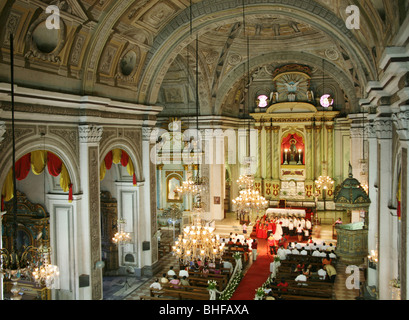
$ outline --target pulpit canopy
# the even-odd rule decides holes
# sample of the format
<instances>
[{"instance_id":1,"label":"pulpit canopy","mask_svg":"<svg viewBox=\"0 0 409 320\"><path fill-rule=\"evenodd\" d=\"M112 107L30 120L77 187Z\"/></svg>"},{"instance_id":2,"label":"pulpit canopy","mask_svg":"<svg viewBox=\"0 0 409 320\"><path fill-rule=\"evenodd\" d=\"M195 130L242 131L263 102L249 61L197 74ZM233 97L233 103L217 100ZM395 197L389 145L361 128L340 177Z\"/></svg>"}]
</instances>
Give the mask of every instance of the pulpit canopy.
<instances>
[{"instance_id":1,"label":"pulpit canopy","mask_svg":"<svg viewBox=\"0 0 409 320\"><path fill-rule=\"evenodd\" d=\"M363 187L359 181L353 177L351 163L349 169L349 177L340 185L336 189L334 195L334 200L336 208L340 208L344 209L353 210L365 209L369 207L371 203L368 195Z\"/></svg>"}]
</instances>

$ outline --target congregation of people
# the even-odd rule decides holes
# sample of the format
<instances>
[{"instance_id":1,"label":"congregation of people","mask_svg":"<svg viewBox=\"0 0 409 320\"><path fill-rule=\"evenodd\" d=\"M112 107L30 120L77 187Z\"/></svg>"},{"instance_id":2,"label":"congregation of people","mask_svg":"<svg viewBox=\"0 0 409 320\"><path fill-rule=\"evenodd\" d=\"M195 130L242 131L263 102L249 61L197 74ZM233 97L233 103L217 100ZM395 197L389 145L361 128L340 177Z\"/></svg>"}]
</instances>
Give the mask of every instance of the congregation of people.
<instances>
[{"instance_id":1,"label":"congregation of people","mask_svg":"<svg viewBox=\"0 0 409 320\"><path fill-rule=\"evenodd\" d=\"M225 245L225 255L237 251L243 254L243 262L256 261L259 253L259 241L267 241L267 252L273 260L270 264L270 281L268 286L265 290L265 300L284 300L289 286L289 281L303 287L307 287L310 281L319 281L333 284L336 277L336 246L332 243L318 243L312 239L312 224L310 220L303 217L290 216L270 217L266 215L261 217L257 217L253 225L244 223L242 227L243 233L241 234L231 232L228 236L221 237L219 241ZM227 271L231 274L233 270L233 265L230 261L223 259L213 262L199 259L186 265L180 262L178 273L172 267L151 285L152 288L161 290L163 285L169 285L174 288L189 286L189 271L197 276L206 278L210 274L219 274ZM288 270L282 271L281 266L289 266ZM252 230L248 235L247 229Z\"/></svg>"}]
</instances>

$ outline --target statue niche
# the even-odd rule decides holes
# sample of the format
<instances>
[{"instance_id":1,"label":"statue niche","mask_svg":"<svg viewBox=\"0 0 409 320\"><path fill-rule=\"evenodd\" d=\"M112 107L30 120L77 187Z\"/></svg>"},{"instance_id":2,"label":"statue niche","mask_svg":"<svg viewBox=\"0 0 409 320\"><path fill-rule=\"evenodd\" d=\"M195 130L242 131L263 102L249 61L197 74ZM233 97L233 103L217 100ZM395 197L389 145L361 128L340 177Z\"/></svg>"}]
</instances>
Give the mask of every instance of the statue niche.
<instances>
[{"instance_id":1,"label":"statue niche","mask_svg":"<svg viewBox=\"0 0 409 320\"><path fill-rule=\"evenodd\" d=\"M303 141L303 138L295 133L291 133L286 136L282 139L281 148L281 153L282 165L305 165L305 156L304 158L305 150L305 145Z\"/></svg>"}]
</instances>

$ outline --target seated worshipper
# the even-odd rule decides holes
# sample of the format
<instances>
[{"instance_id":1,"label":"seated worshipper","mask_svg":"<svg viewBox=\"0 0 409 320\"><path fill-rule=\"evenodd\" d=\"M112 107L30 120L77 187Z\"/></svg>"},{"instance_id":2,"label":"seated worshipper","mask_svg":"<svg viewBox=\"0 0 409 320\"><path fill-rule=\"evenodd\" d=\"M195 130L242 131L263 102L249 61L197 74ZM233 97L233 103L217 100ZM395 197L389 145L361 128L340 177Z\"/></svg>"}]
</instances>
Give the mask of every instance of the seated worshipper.
<instances>
[{"instance_id":1,"label":"seated worshipper","mask_svg":"<svg viewBox=\"0 0 409 320\"><path fill-rule=\"evenodd\" d=\"M320 257L322 257L323 258L327 256L327 253L325 251L321 251L323 252L320 252Z\"/></svg>"},{"instance_id":2,"label":"seated worshipper","mask_svg":"<svg viewBox=\"0 0 409 320\"><path fill-rule=\"evenodd\" d=\"M301 263L298 263L294 271L294 272L299 273L304 269L305 265L303 262L299 262Z\"/></svg>"},{"instance_id":3,"label":"seated worshipper","mask_svg":"<svg viewBox=\"0 0 409 320\"><path fill-rule=\"evenodd\" d=\"M309 244L313 244L312 236L309 236L307 243Z\"/></svg>"},{"instance_id":4,"label":"seated worshipper","mask_svg":"<svg viewBox=\"0 0 409 320\"><path fill-rule=\"evenodd\" d=\"M332 259L336 259L337 257L335 253L331 252L329 255L330 258Z\"/></svg>"},{"instance_id":5,"label":"seated worshipper","mask_svg":"<svg viewBox=\"0 0 409 320\"><path fill-rule=\"evenodd\" d=\"M295 255L299 255L300 252L295 248L292 250L291 249L291 254Z\"/></svg>"},{"instance_id":6,"label":"seated worshipper","mask_svg":"<svg viewBox=\"0 0 409 320\"><path fill-rule=\"evenodd\" d=\"M303 269L302 272L304 273L302 274L308 277L311 275L311 269L310 271L311 265L306 265Z\"/></svg>"},{"instance_id":7,"label":"seated worshipper","mask_svg":"<svg viewBox=\"0 0 409 320\"><path fill-rule=\"evenodd\" d=\"M188 273L187 268L183 269L182 268L179 272L179 278L182 278L184 276L189 277L189 271Z\"/></svg>"},{"instance_id":8,"label":"seated worshipper","mask_svg":"<svg viewBox=\"0 0 409 320\"><path fill-rule=\"evenodd\" d=\"M332 243L330 243L326 250L327 252L328 253L336 251L335 250L335 248Z\"/></svg>"},{"instance_id":9,"label":"seated worshipper","mask_svg":"<svg viewBox=\"0 0 409 320\"><path fill-rule=\"evenodd\" d=\"M326 279L327 273L324 268L320 268L322 269L319 269L317 273L319 277L320 280L324 280Z\"/></svg>"},{"instance_id":10,"label":"seated worshipper","mask_svg":"<svg viewBox=\"0 0 409 320\"><path fill-rule=\"evenodd\" d=\"M190 286L190 284L186 276L183 276L181 280L180 279L180 284L183 286Z\"/></svg>"},{"instance_id":11,"label":"seated worshipper","mask_svg":"<svg viewBox=\"0 0 409 320\"><path fill-rule=\"evenodd\" d=\"M327 247L327 246L325 242L321 244L323 245L320 246L320 251L326 251Z\"/></svg>"},{"instance_id":12,"label":"seated worshipper","mask_svg":"<svg viewBox=\"0 0 409 320\"><path fill-rule=\"evenodd\" d=\"M150 285L150 288L157 289L157 290L161 290L162 288L161 284L160 284L158 279L156 278L154 282Z\"/></svg>"},{"instance_id":13,"label":"seated worshipper","mask_svg":"<svg viewBox=\"0 0 409 320\"><path fill-rule=\"evenodd\" d=\"M275 300L274 295L273 297L273 293L271 290L267 295L265 299L266 300Z\"/></svg>"},{"instance_id":14,"label":"seated worshipper","mask_svg":"<svg viewBox=\"0 0 409 320\"><path fill-rule=\"evenodd\" d=\"M295 248L299 250L301 250L303 247L300 243L296 242L295 243Z\"/></svg>"},{"instance_id":15,"label":"seated worshipper","mask_svg":"<svg viewBox=\"0 0 409 320\"><path fill-rule=\"evenodd\" d=\"M312 254L312 256L316 257L320 257L321 255L321 254L318 250L314 250Z\"/></svg>"},{"instance_id":16,"label":"seated worshipper","mask_svg":"<svg viewBox=\"0 0 409 320\"><path fill-rule=\"evenodd\" d=\"M234 245L233 238L229 238L229 240L227 244L227 245L231 245L229 246Z\"/></svg>"},{"instance_id":17,"label":"seated worshipper","mask_svg":"<svg viewBox=\"0 0 409 320\"><path fill-rule=\"evenodd\" d=\"M327 255L322 259L322 264L324 265L331 264L332 262L332 260L329 256L329 254L325 254Z\"/></svg>"},{"instance_id":18,"label":"seated worshipper","mask_svg":"<svg viewBox=\"0 0 409 320\"><path fill-rule=\"evenodd\" d=\"M169 283L169 279L167 278L167 274L165 273L163 273L161 280L160 278L160 282L161 284L165 284Z\"/></svg>"},{"instance_id":19,"label":"seated worshipper","mask_svg":"<svg viewBox=\"0 0 409 320\"><path fill-rule=\"evenodd\" d=\"M172 280L169 281L171 282L169 282L171 286L172 287L176 289L178 289L181 287L177 286L180 284L180 280L178 279L176 275L174 275Z\"/></svg>"},{"instance_id":20,"label":"seated worshipper","mask_svg":"<svg viewBox=\"0 0 409 320\"><path fill-rule=\"evenodd\" d=\"M290 254L292 254L292 250L291 247L287 247L285 250L286 256Z\"/></svg>"},{"instance_id":21,"label":"seated worshipper","mask_svg":"<svg viewBox=\"0 0 409 320\"><path fill-rule=\"evenodd\" d=\"M209 271L206 265L202 270L202 276L205 278L207 278L209 274Z\"/></svg>"},{"instance_id":22,"label":"seated worshipper","mask_svg":"<svg viewBox=\"0 0 409 320\"><path fill-rule=\"evenodd\" d=\"M307 243L304 248L306 250L309 252L312 250L310 243Z\"/></svg>"},{"instance_id":23,"label":"seated worshipper","mask_svg":"<svg viewBox=\"0 0 409 320\"><path fill-rule=\"evenodd\" d=\"M277 250L277 255L279 256L280 260L285 260L287 259L286 252L286 251L283 246L279 246L281 247Z\"/></svg>"},{"instance_id":24,"label":"seated worshipper","mask_svg":"<svg viewBox=\"0 0 409 320\"><path fill-rule=\"evenodd\" d=\"M334 283L337 274L336 270L333 265L328 264L323 266L324 270L327 272L328 278L327 280L332 283Z\"/></svg>"},{"instance_id":25,"label":"seated worshipper","mask_svg":"<svg viewBox=\"0 0 409 320\"><path fill-rule=\"evenodd\" d=\"M229 269L229 272L232 273L233 271L233 266L231 262L227 261L223 261L223 268Z\"/></svg>"},{"instance_id":26,"label":"seated worshipper","mask_svg":"<svg viewBox=\"0 0 409 320\"><path fill-rule=\"evenodd\" d=\"M302 273L304 272L300 271L298 276L295 279L296 282L299 282L298 286L299 285L306 285L307 279L307 277Z\"/></svg>"},{"instance_id":27,"label":"seated worshipper","mask_svg":"<svg viewBox=\"0 0 409 320\"><path fill-rule=\"evenodd\" d=\"M286 282L285 278L281 278L281 282L277 284L277 286L282 292L286 292L289 290L287 289L289 285L287 281Z\"/></svg>"},{"instance_id":28,"label":"seated worshipper","mask_svg":"<svg viewBox=\"0 0 409 320\"><path fill-rule=\"evenodd\" d=\"M318 248L317 243L316 245L315 241L311 247L312 250L317 250Z\"/></svg>"},{"instance_id":29,"label":"seated worshipper","mask_svg":"<svg viewBox=\"0 0 409 320\"><path fill-rule=\"evenodd\" d=\"M170 266L169 271L168 269L167 275L170 280L173 279L174 276L176 276L176 274L174 270L173 271L173 266Z\"/></svg>"},{"instance_id":30,"label":"seated worshipper","mask_svg":"<svg viewBox=\"0 0 409 320\"><path fill-rule=\"evenodd\" d=\"M308 253L306 249L304 247L300 253L300 255L308 255Z\"/></svg>"}]
</instances>

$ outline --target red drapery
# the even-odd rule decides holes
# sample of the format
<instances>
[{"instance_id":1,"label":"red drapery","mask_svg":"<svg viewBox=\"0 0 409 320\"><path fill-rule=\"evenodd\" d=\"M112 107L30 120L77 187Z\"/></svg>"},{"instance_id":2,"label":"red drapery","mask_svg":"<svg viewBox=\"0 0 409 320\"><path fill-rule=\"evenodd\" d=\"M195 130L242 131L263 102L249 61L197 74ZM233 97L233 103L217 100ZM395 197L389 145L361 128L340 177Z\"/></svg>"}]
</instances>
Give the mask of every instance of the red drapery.
<instances>
[{"instance_id":1,"label":"red drapery","mask_svg":"<svg viewBox=\"0 0 409 320\"><path fill-rule=\"evenodd\" d=\"M16 179L20 181L25 179L30 171L31 169L31 153L29 153L24 156L17 161L16 161L15 165L15 169Z\"/></svg>"},{"instance_id":2,"label":"red drapery","mask_svg":"<svg viewBox=\"0 0 409 320\"><path fill-rule=\"evenodd\" d=\"M49 174L55 177L56 177L61 173L62 167L62 163L61 159L57 156L50 152L47 152L47 165Z\"/></svg>"},{"instance_id":3,"label":"red drapery","mask_svg":"<svg viewBox=\"0 0 409 320\"><path fill-rule=\"evenodd\" d=\"M104 159L105 166L106 170L110 170L112 166L113 162L113 154L112 150L108 152ZM123 167L127 167L129 163L130 159L129 155L123 150L122 149L120 150L121 154L120 162ZM133 185L137 186L137 181L135 172L133 172L132 176L133 180ZM130 166L132 164L131 162ZM133 169L131 170L134 171Z\"/></svg>"},{"instance_id":4,"label":"red drapery","mask_svg":"<svg viewBox=\"0 0 409 320\"><path fill-rule=\"evenodd\" d=\"M25 179L29 173L32 168L31 159L31 153L28 153L15 162L15 170L16 180L20 181ZM61 174L63 162L60 158L51 152L47 152L47 166L49 174L55 177L59 176ZM73 194L72 185L70 182L69 187L69 202L73 201ZM1 210L4 211L4 197L5 196L1 195Z\"/></svg>"},{"instance_id":5,"label":"red drapery","mask_svg":"<svg viewBox=\"0 0 409 320\"><path fill-rule=\"evenodd\" d=\"M291 134L290 134L282 140L281 149L281 155L282 163L284 163L285 159L285 154L284 150L286 149L290 149L291 145L291 140L295 138L296 142L295 145L297 150L301 150L302 160L303 165L305 165L305 145L303 141L303 138L295 133Z\"/></svg>"},{"instance_id":6,"label":"red drapery","mask_svg":"<svg viewBox=\"0 0 409 320\"><path fill-rule=\"evenodd\" d=\"M104 159L106 168L108 170L110 170L112 166L113 160L113 155L112 151L109 151L105 157Z\"/></svg>"},{"instance_id":7,"label":"red drapery","mask_svg":"<svg viewBox=\"0 0 409 320\"><path fill-rule=\"evenodd\" d=\"M129 155L124 151L122 149L121 159L121 163L123 167L126 167L128 163L129 159Z\"/></svg>"}]
</instances>

